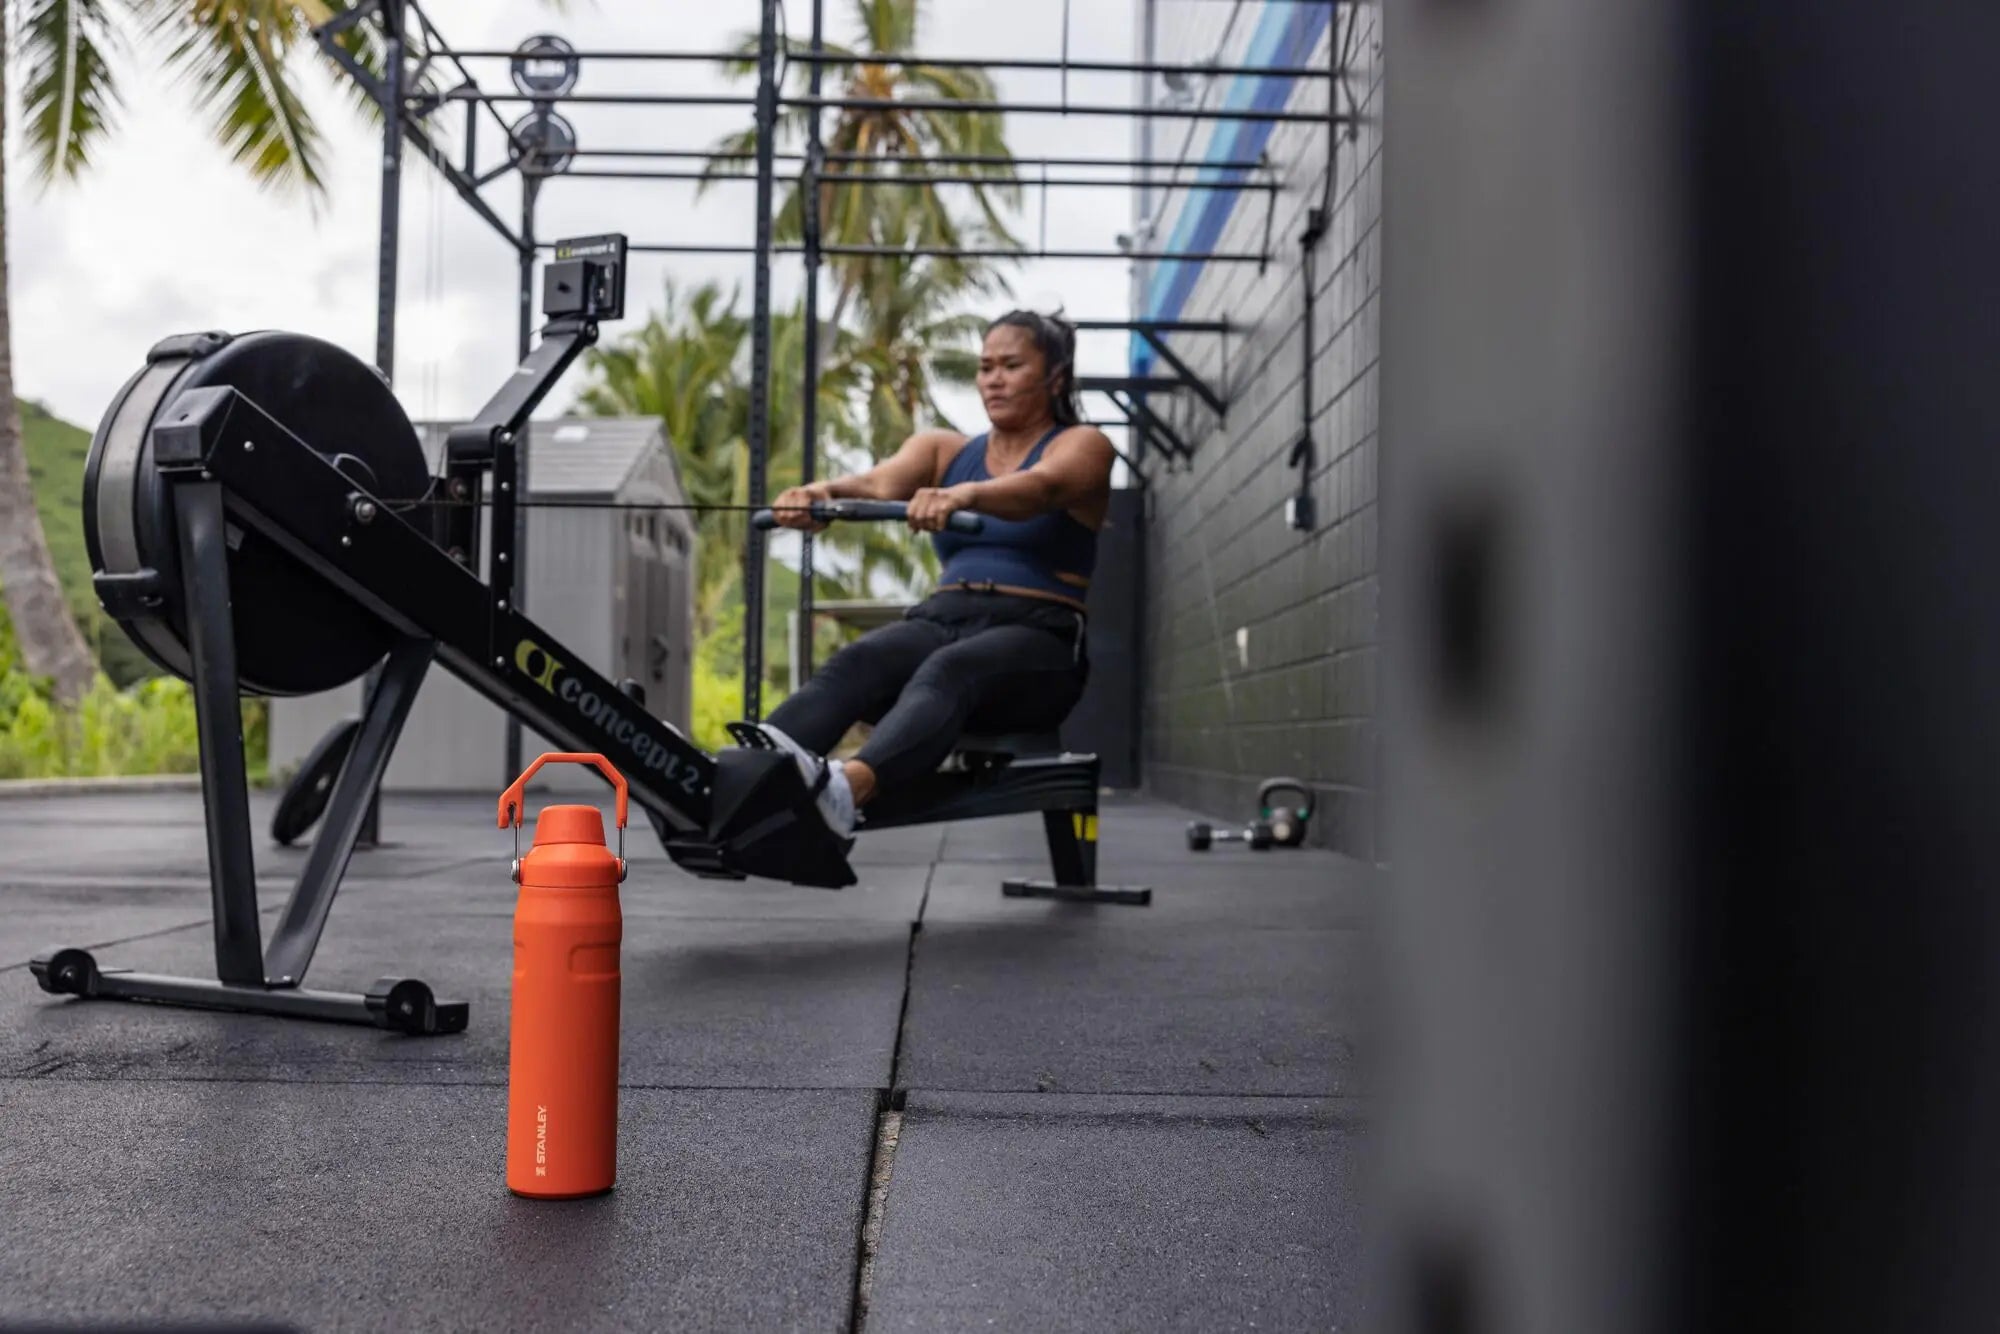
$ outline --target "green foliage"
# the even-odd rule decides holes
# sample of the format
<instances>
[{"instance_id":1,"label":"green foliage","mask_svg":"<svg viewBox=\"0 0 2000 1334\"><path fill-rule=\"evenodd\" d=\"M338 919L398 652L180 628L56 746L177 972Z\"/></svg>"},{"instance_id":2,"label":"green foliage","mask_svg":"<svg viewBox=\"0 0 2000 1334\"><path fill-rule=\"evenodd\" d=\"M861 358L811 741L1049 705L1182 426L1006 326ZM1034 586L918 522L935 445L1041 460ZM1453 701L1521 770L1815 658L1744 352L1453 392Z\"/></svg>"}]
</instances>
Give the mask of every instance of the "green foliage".
<instances>
[{"instance_id":1,"label":"green foliage","mask_svg":"<svg viewBox=\"0 0 2000 1334\"><path fill-rule=\"evenodd\" d=\"M36 178L45 183L58 178L74 178L89 165L91 144L104 133L118 98L112 83L109 55L116 44L116 34L100 0L31 0L9 24L26 73L23 88L23 106L30 157Z\"/></svg>"},{"instance_id":2,"label":"green foliage","mask_svg":"<svg viewBox=\"0 0 2000 1334\"><path fill-rule=\"evenodd\" d=\"M191 687L177 678L159 677L120 691L102 674L73 710L54 703L47 679L30 677L11 660L0 671L0 779L189 774L199 769L198 731ZM268 712L263 700L242 702L246 757L252 781L262 781L268 765Z\"/></svg>"},{"instance_id":3,"label":"green foliage","mask_svg":"<svg viewBox=\"0 0 2000 1334\"><path fill-rule=\"evenodd\" d=\"M703 653L695 660L692 676L692 737L696 744L712 752L734 744L726 730L726 724L742 717L741 665L732 673L717 672L708 653Z\"/></svg>"},{"instance_id":4,"label":"green foliage","mask_svg":"<svg viewBox=\"0 0 2000 1334\"><path fill-rule=\"evenodd\" d=\"M51 680L30 675L23 667L10 617L0 603L0 780L197 773L198 737L191 686L176 677L157 677L121 689L102 673L74 709L64 709L54 701ZM268 705L262 698L242 701L246 761L253 782L264 780L268 766Z\"/></svg>"},{"instance_id":5,"label":"green foliage","mask_svg":"<svg viewBox=\"0 0 2000 1334\"><path fill-rule=\"evenodd\" d=\"M722 612L714 629L698 640L693 662L692 725L696 742L712 750L733 744L725 729L725 724L743 717L743 651L745 610L738 588ZM789 606L779 607L781 601L795 606L796 597L782 597L776 584L768 587L767 629L775 628L775 635L767 635L767 645L776 650L767 652L761 700L765 715L788 695L788 662L783 647L783 627Z\"/></svg>"}]
</instances>

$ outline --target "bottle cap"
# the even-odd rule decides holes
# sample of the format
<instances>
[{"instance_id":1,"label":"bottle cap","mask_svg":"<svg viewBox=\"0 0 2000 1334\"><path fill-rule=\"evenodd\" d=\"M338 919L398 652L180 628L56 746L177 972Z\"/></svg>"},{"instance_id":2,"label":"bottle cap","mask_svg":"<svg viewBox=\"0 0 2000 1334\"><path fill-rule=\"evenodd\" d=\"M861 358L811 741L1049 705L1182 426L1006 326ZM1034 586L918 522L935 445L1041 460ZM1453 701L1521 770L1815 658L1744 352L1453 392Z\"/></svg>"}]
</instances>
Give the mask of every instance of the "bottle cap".
<instances>
[{"instance_id":1,"label":"bottle cap","mask_svg":"<svg viewBox=\"0 0 2000 1334\"><path fill-rule=\"evenodd\" d=\"M553 805L545 808L537 815L533 845L538 848L555 844L585 844L602 848L605 844L602 817L597 807L589 805Z\"/></svg>"}]
</instances>

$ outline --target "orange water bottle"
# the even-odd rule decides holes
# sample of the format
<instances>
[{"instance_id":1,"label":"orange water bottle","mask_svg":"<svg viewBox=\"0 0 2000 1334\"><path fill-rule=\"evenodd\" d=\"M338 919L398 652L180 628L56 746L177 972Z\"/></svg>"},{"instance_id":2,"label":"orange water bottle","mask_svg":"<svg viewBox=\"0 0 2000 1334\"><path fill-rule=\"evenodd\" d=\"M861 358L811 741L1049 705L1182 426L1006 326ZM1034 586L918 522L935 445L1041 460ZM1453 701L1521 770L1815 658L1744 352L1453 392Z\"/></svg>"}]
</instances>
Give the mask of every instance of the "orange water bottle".
<instances>
[{"instance_id":1,"label":"orange water bottle","mask_svg":"<svg viewBox=\"0 0 2000 1334\"><path fill-rule=\"evenodd\" d=\"M575 1198L609 1191L615 1182L619 1059L621 913L617 889L624 876L623 838L628 802L626 780L599 754L549 753L538 757L499 799L499 825L516 829L514 876L520 887L514 923L515 960L512 986L506 1179L510 1191L532 1198ZM525 785L536 771L551 761L595 765L615 786L619 853L606 849L601 814L594 805L547 806L536 820L533 844L525 857L517 855Z\"/></svg>"}]
</instances>

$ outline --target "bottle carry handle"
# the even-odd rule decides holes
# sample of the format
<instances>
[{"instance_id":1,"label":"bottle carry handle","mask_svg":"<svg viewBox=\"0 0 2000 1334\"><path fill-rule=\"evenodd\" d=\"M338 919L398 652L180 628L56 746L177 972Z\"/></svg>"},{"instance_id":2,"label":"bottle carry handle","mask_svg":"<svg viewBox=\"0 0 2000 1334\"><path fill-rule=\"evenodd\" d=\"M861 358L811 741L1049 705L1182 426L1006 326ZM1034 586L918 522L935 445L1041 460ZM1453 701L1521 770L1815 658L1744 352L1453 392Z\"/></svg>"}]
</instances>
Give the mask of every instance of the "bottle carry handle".
<instances>
[{"instance_id":1,"label":"bottle carry handle","mask_svg":"<svg viewBox=\"0 0 2000 1334\"><path fill-rule=\"evenodd\" d=\"M499 800L497 827L519 826L524 812L526 784L543 765L550 762L572 762L594 766L613 786L616 794L615 823L621 831L628 822L628 788L625 778L599 753L545 753L535 759L521 775L504 791Z\"/></svg>"},{"instance_id":2,"label":"bottle carry handle","mask_svg":"<svg viewBox=\"0 0 2000 1334\"><path fill-rule=\"evenodd\" d=\"M517 881L520 875L519 830L525 810L525 785L544 764L551 762L569 762L594 766L615 788L615 824L618 831L617 859L620 883L625 879L627 868L624 856L624 833L628 817L628 785L622 774L600 753L543 753L503 792L499 800L497 827L514 829L515 851L512 872Z\"/></svg>"}]
</instances>

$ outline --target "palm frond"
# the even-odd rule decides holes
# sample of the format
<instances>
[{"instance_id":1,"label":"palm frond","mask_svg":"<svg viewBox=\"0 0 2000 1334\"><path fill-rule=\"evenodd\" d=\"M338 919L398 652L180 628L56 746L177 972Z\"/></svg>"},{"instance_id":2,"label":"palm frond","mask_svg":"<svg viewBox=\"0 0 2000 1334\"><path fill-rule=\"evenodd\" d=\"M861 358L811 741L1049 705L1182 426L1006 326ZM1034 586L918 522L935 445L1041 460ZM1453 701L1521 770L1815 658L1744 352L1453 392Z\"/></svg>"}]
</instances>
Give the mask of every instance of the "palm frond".
<instances>
[{"instance_id":1,"label":"palm frond","mask_svg":"<svg viewBox=\"0 0 2000 1334\"><path fill-rule=\"evenodd\" d=\"M883 54L903 54L913 49L923 16L922 0L857 0L857 8L868 51Z\"/></svg>"},{"instance_id":2,"label":"palm frond","mask_svg":"<svg viewBox=\"0 0 2000 1334\"><path fill-rule=\"evenodd\" d=\"M972 385L978 376L979 358L977 352L958 350L946 350L932 354L932 373L934 377L946 383L962 387Z\"/></svg>"},{"instance_id":3,"label":"palm frond","mask_svg":"<svg viewBox=\"0 0 2000 1334\"><path fill-rule=\"evenodd\" d=\"M280 188L303 188L317 197L325 189L320 169L320 135L286 68L287 55L301 39L308 40L298 8L285 0L203 0L189 8L162 4L154 8L156 30L174 41L168 59L196 88L197 106L214 114L213 129L221 145L262 184Z\"/></svg>"},{"instance_id":4,"label":"palm frond","mask_svg":"<svg viewBox=\"0 0 2000 1334\"><path fill-rule=\"evenodd\" d=\"M37 0L29 5L19 20L16 57L27 67L22 106L35 179L45 184L60 178L73 179L89 166L92 146L109 130L113 111L119 102L107 58L117 36L100 0Z\"/></svg>"}]
</instances>

